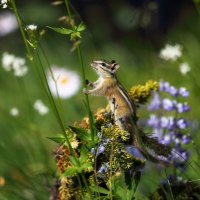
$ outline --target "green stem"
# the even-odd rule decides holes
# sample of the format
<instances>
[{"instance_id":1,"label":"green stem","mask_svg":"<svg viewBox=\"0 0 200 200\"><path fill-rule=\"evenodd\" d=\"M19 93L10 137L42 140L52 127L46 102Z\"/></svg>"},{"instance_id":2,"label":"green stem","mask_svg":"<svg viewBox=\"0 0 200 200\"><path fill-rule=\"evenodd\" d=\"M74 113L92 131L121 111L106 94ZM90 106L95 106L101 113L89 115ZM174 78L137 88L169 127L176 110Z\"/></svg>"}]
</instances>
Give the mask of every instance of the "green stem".
<instances>
[{"instance_id":1,"label":"green stem","mask_svg":"<svg viewBox=\"0 0 200 200\"><path fill-rule=\"evenodd\" d=\"M40 42L38 42L38 46L39 46L42 53L45 59L50 73L53 81L54 81L54 83L56 86L56 91L58 99L59 109L59 114L60 114L62 119L66 118L64 116L64 111L61 99L59 95L57 85L57 81L56 81L51 68L50 63L46 54Z\"/></svg>"},{"instance_id":2,"label":"green stem","mask_svg":"<svg viewBox=\"0 0 200 200\"><path fill-rule=\"evenodd\" d=\"M15 3L15 0L11 0L11 2L13 9L15 15L20 29L20 31L22 35L26 49L26 50L28 54L28 58L31 60L33 59L31 51L28 43L26 37L22 24L20 16Z\"/></svg>"},{"instance_id":3,"label":"green stem","mask_svg":"<svg viewBox=\"0 0 200 200\"><path fill-rule=\"evenodd\" d=\"M94 174L95 178L93 179L95 179L95 183L97 187L98 191L98 196L100 200L100 194L98 182L97 175L97 152L96 154L97 150L98 149L95 149L95 153L96 155L94 157Z\"/></svg>"},{"instance_id":4,"label":"green stem","mask_svg":"<svg viewBox=\"0 0 200 200\"><path fill-rule=\"evenodd\" d=\"M85 94L85 95L87 110L89 117L90 129L91 133L91 137L92 141L94 141L94 137L95 131L93 118L92 113L90 107L89 99L87 94ZM85 75L85 71L84 67L82 54L80 46L80 43L77 47L77 52L80 64L81 65L82 77L83 86L86 88L87 86L85 80L86 80ZM67 9L67 12L70 20L71 22L72 18L71 12L69 7L69 3L68 0L65 0L65 4ZM74 26L75 25L71 24L72 28L74 28Z\"/></svg>"},{"instance_id":5,"label":"green stem","mask_svg":"<svg viewBox=\"0 0 200 200\"><path fill-rule=\"evenodd\" d=\"M85 95L87 110L89 117L90 128L92 141L94 141L94 133L95 135L94 127L94 123L92 113L90 108L90 104L88 96L88 94L85 94ZM85 76L85 72L84 67L82 54L81 50L80 45L77 46L77 50L79 61L81 66L83 83L84 88L88 87L87 86L85 80L86 80Z\"/></svg>"},{"instance_id":6,"label":"green stem","mask_svg":"<svg viewBox=\"0 0 200 200\"><path fill-rule=\"evenodd\" d=\"M200 2L195 0L193 0L194 3L197 11L198 13L199 16L200 14Z\"/></svg>"},{"instance_id":7,"label":"green stem","mask_svg":"<svg viewBox=\"0 0 200 200\"><path fill-rule=\"evenodd\" d=\"M113 143L111 140L111 148L110 161L109 160L110 166L110 172L109 177L110 175L109 179L110 177L109 182L109 186L110 196L110 200L113 200L112 187L112 172L113 174L112 170L113 158Z\"/></svg>"},{"instance_id":8,"label":"green stem","mask_svg":"<svg viewBox=\"0 0 200 200\"><path fill-rule=\"evenodd\" d=\"M65 0L65 3L67 11L70 21L72 20L72 18L71 11L69 7L69 3L68 0Z\"/></svg>"}]
</instances>

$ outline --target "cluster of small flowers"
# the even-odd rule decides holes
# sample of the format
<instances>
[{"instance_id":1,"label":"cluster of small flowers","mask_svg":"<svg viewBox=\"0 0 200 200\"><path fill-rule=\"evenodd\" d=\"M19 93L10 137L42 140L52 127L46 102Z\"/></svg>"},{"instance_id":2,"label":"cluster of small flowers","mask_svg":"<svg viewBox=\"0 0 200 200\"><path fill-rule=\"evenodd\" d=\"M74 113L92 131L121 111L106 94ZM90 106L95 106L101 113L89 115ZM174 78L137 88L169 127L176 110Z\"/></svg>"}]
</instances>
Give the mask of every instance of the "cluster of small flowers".
<instances>
[{"instance_id":1,"label":"cluster of small flowers","mask_svg":"<svg viewBox=\"0 0 200 200\"><path fill-rule=\"evenodd\" d=\"M182 56L182 49L183 49L181 45L177 44L173 46L174 45L170 45L168 44L162 49L161 50L159 55L160 57L161 58L168 61L168 60L171 61L175 61ZM189 65L187 64L189 63L184 62L179 65L179 69L181 73L181 74L186 75L191 69Z\"/></svg>"},{"instance_id":2,"label":"cluster of small flowers","mask_svg":"<svg viewBox=\"0 0 200 200\"><path fill-rule=\"evenodd\" d=\"M167 44L164 49L163 48L160 52L160 58L165 59L163 60L167 60L176 61L180 56L181 58L182 53L182 51L181 53L182 48L181 46L177 44L173 46L168 44Z\"/></svg>"},{"instance_id":3,"label":"cluster of small flowers","mask_svg":"<svg viewBox=\"0 0 200 200\"><path fill-rule=\"evenodd\" d=\"M26 60L24 58L16 57L15 55L11 54L5 52L2 57L2 66L5 71L13 71L15 76L19 77L23 77L24 76L27 74L28 70L27 66L24 64L26 64Z\"/></svg>"},{"instance_id":4,"label":"cluster of small flowers","mask_svg":"<svg viewBox=\"0 0 200 200\"><path fill-rule=\"evenodd\" d=\"M101 166L98 171L98 172L100 175L101 176L106 175L104 174L108 171L109 167L109 164L107 163L105 163L102 165Z\"/></svg>"},{"instance_id":5,"label":"cluster of small flowers","mask_svg":"<svg viewBox=\"0 0 200 200\"><path fill-rule=\"evenodd\" d=\"M176 88L168 83L169 82L160 81L160 88L159 92L155 92L153 98L148 107L150 111L157 111L158 114L151 114L149 120L148 118L147 123L153 130L153 135L151 136L158 138L159 142L166 144L173 144L174 148L171 154L168 159L173 161L175 165L182 163L188 160L188 152L182 148L182 145L191 142L191 135L187 132L190 124L183 117L179 117L180 113L189 112L190 108L187 102L182 103L177 101L177 97L188 97L189 93L186 89L182 87L180 88ZM161 93L169 96L167 97L161 97ZM171 100L170 96L176 98L175 100ZM175 115L170 115L172 113ZM169 113L166 112L171 112L169 115Z\"/></svg>"},{"instance_id":6,"label":"cluster of small flowers","mask_svg":"<svg viewBox=\"0 0 200 200\"><path fill-rule=\"evenodd\" d=\"M37 30L37 26L33 24L28 25L26 26L26 30L35 31Z\"/></svg>"},{"instance_id":7,"label":"cluster of small flowers","mask_svg":"<svg viewBox=\"0 0 200 200\"><path fill-rule=\"evenodd\" d=\"M6 8L8 7L8 0L1 0L0 3L1 7L5 9Z\"/></svg>"},{"instance_id":8,"label":"cluster of small flowers","mask_svg":"<svg viewBox=\"0 0 200 200\"><path fill-rule=\"evenodd\" d=\"M93 148L91 149L91 153L95 156L99 156L99 155L104 153L106 149L106 145L108 144L109 140L110 139L106 138L101 142L100 142L98 147L95 153L95 149ZM103 177L107 171L109 167L108 163L105 163L101 165L98 170L99 176ZM100 140L102 139L102 133L100 132L99 131L97 135Z\"/></svg>"},{"instance_id":9,"label":"cluster of small flowers","mask_svg":"<svg viewBox=\"0 0 200 200\"><path fill-rule=\"evenodd\" d=\"M96 152L95 151L94 147L93 149L92 147L91 152L92 154L97 156L105 152L106 146L108 144L109 140L110 139L106 138L102 141L104 142L99 143L99 145ZM100 140L102 137L102 133L100 132L99 131L97 135Z\"/></svg>"},{"instance_id":10,"label":"cluster of small flowers","mask_svg":"<svg viewBox=\"0 0 200 200\"><path fill-rule=\"evenodd\" d=\"M35 101L34 106L33 106L35 110L37 110L40 115L44 115L48 113L49 112L49 108L39 99Z\"/></svg>"}]
</instances>

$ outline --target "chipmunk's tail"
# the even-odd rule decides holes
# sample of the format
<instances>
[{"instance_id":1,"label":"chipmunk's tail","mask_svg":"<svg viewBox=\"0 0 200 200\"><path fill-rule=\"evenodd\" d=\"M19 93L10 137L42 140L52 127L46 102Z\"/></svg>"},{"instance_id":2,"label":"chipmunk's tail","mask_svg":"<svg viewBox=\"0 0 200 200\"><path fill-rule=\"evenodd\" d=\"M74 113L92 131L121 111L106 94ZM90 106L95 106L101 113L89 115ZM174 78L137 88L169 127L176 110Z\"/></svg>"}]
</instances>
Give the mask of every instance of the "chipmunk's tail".
<instances>
[{"instance_id":1,"label":"chipmunk's tail","mask_svg":"<svg viewBox=\"0 0 200 200\"><path fill-rule=\"evenodd\" d=\"M173 164L169 162L168 160L167 162L167 158L171 153L171 149L170 147L163 144L160 144L156 138L152 138L145 134L142 130L137 127L136 121L129 116L127 116L120 120L118 120L118 125L124 130L128 131L132 135L131 144L139 150L140 152L147 160L164 165L165 166L169 166Z\"/></svg>"},{"instance_id":2,"label":"chipmunk's tail","mask_svg":"<svg viewBox=\"0 0 200 200\"><path fill-rule=\"evenodd\" d=\"M156 138L152 138L146 135L142 130L135 127L135 129L133 135L133 140L132 144L139 150L146 159L152 162L160 164L166 166L171 166L172 164L171 162L167 161L167 157L169 156L171 152L171 148L169 146L159 143L157 139Z\"/></svg>"}]
</instances>

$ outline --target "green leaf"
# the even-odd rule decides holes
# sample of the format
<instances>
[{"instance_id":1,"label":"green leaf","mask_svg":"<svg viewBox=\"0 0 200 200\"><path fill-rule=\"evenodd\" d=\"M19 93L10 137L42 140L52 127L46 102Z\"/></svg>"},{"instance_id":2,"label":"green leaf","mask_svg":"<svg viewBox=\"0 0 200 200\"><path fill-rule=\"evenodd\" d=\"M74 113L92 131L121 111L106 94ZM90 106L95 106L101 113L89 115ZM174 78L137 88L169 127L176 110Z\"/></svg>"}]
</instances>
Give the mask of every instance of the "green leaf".
<instances>
[{"instance_id":1,"label":"green leaf","mask_svg":"<svg viewBox=\"0 0 200 200\"><path fill-rule=\"evenodd\" d=\"M124 199L125 196L126 198L126 200L131 200L135 199L134 194L137 187L136 185L135 187L135 182L139 183L140 178L136 176L134 180L133 177L130 176L130 174L121 172L123 173L119 176L115 177L113 187L113 195L120 199Z\"/></svg>"},{"instance_id":2,"label":"green leaf","mask_svg":"<svg viewBox=\"0 0 200 200\"><path fill-rule=\"evenodd\" d=\"M57 143L61 144L65 142L65 137L62 135L60 135L56 137L46 137L49 139Z\"/></svg>"},{"instance_id":3,"label":"green leaf","mask_svg":"<svg viewBox=\"0 0 200 200\"><path fill-rule=\"evenodd\" d=\"M65 176L72 176L76 174L77 172L77 170L78 168L74 166L70 167L68 167L63 174Z\"/></svg>"},{"instance_id":4,"label":"green leaf","mask_svg":"<svg viewBox=\"0 0 200 200\"><path fill-rule=\"evenodd\" d=\"M81 32L82 31L86 29L86 27L83 23L82 21L77 28L77 31Z\"/></svg>"},{"instance_id":5,"label":"green leaf","mask_svg":"<svg viewBox=\"0 0 200 200\"><path fill-rule=\"evenodd\" d=\"M77 166L77 158L76 158L73 156L68 156L69 159L74 166Z\"/></svg>"},{"instance_id":6,"label":"green leaf","mask_svg":"<svg viewBox=\"0 0 200 200\"><path fill-rule=\"evenodd\" d=\"M85 147L87 146L82 146L80 152L80 156L79 161L82 163L86 161L87 161L88 157L89 150Z\"/></svg>"},{"instance_id":7,"label":"green leaf","mask_svg":"<svg viewBox=\"0 0 200 200\"><path fill-rule=\"evenodd\" d=\"M57 33L68 35L74 32L75 31L70 29L64 28L57 28L46 26L49 28L55 31L55 32L59 32Z\"/></svg>"},{"instance_id":8,"label":"green leaf","mask_svg":"<svg viewBox=\"0 0 200 200\"><path fill-rule=\"evenodd\" d=\"M70 37L70 40L73 40L77 38L77 37L80 38L81 38L80 32L73 32Z\"/></svg>"},{"instance_id":9,"label":"green leaf","mask_svg":"<svg viewBox=\"0 0 200 200\"><path fill-rule=\"evenodd\" d=\"M99 192L100 193L109 195L110 194L109 190L106 189L102 187L98 186L90 186L90 189L95 192Z\"/></svg>"},{"instance_id":10,"label":"green leaf","mask_svg":"<svg viewBox=\"0 0 200 200\"><path fill-rule=\"evenodd\" d=\"M79 128L71 126L68 127L72 130L70 131L72 131L76 133L77 133L79 139L83 140L84 141L90 141L91 140L91 136L88 131L88 129Z\"/></svg>"},{"instance_id":11,"label":"green leaf","mask_svg":"<svg viewBox=\"0 0 200 200\"><path fill-rule=\"evenodd\" d=\"M89 170L87 169L92 168L92 163L91 162L87 162L83 164L82 163L80 170L81 168L80 172L82 171Z\"/></svg>"}]
</instances>

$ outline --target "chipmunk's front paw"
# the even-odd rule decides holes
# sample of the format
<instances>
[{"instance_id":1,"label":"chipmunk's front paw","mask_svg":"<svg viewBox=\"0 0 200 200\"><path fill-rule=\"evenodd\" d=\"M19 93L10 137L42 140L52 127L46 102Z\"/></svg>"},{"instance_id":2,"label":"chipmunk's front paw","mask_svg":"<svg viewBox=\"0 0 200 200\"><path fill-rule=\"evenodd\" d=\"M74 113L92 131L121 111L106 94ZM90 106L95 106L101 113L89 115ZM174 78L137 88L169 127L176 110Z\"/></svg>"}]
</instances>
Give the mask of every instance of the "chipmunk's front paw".
<instances>
[{"instance_id":1,"label":"chipmunk's front paw","mask_svg":"<svg viewBox=\"0 0 200 200\"><path fill-rule=\"evenodd\" d=\"M87 86L93 87L93 83L86 79L85 82Z\"/></svg>"},{"instance_id":2,"label":"chipmunk's front paw","mask_svg":"<svg viewBox=\"0 0 200 200\"><path fill-rule=\"evenodd\" d=\"M86 79L85 81L86 85L89 85L90 83L90 81Z\"/></svg>"},{"instance_id":3,"label":"chipmunk's front paw","mask_svg":"<svg viewBox=\"0 0 200 200\"><path fill-rule=\"evenodd\" d=\"M88 90L85 88L83 88L83 93L88 94Z\"/></svg>"}]
</instances>

